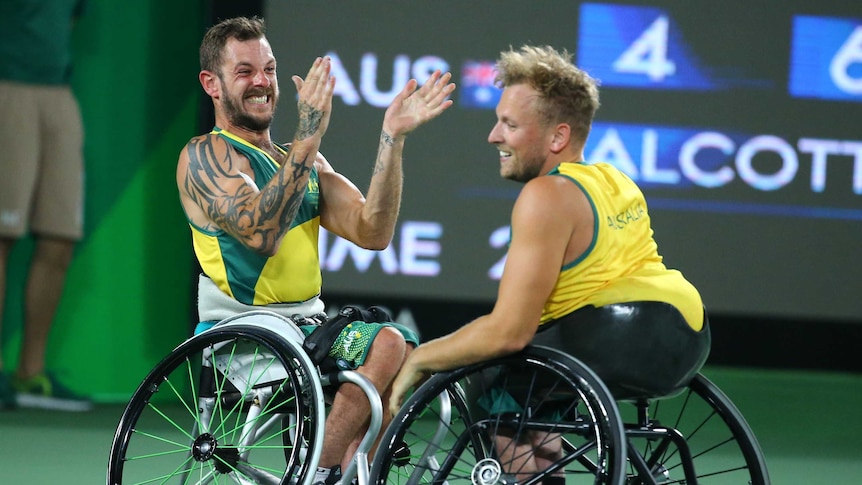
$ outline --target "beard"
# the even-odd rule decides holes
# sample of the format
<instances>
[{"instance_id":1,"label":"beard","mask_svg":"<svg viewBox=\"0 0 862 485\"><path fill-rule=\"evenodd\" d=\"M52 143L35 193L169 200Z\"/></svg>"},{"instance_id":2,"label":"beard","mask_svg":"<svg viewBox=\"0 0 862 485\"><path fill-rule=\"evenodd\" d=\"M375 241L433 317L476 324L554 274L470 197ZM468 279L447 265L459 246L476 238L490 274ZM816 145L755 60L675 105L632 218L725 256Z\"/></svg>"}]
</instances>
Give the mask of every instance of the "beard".
<instances>
[{"instance_id":1,"label":"beard","mask_svg":"<svg viewBox=\"0 0 862 485\"><path fill-rule=\"evenodd\" d=\"M544 156L540 154L528 154L527 157L519 159L514 163L510 163L506 172L501 175L506 179L518 182L525 183L542 175L542 169L546 160Z\"/></svg>"},{"instance_id":2,"label":"beard","mask_svg":"<svg viewBox=\"0 0 862 485\"><path fill-rule=\"evenodd\" d=\"M265 115L255 116L245 111L242 107L242 96L238 100L230 96L222 97L222 104L228 119L235 125L256 132L267 130L271 125L273 119L278 98L276 92L268 93L272 100L272 104L273 108L271 112Z\"/></svg>"}]
</instances>

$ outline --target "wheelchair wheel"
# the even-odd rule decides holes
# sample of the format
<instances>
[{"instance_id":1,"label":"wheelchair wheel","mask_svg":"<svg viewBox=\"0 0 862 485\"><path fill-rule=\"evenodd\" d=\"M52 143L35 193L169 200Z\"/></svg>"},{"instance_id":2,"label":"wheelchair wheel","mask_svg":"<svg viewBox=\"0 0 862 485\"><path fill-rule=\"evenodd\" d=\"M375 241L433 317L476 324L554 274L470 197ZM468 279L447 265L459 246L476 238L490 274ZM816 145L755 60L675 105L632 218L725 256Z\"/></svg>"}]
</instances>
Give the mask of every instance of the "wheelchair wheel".
<instances>
[{"instance_id":1,"label":"wheelchair wheel","mask_svg":"<svg viewBox=\"0 0 862 485\"><path fill-rule=\"evenodd\" d=\"M384 434L372 464L370 482L380 484L469 483L484 485L511 483L526 484L540 483L549 476L559 476L569 484L622 484L625 473L625 439L616 404L604 385L592 371L575 359L547 347L531 346L517 354L434 375L409 397ZM540 450L534 453L533 444Z\"/></svg>"},{"instance_id":2,"label":"wheelchair wheel","mask_svg":"<svg viewBox=\"0 0 862 485\"><path fill-rule=\"evenodd\" d=\"M754 434L742 415L727 396L714 384L699 373L684 392L672 398L655 400L649 406L649 415L639 417L640 425L628 425L626 431L629 442L629 483L688 484L696 483L704 485L733 484L770 485L770 481L764 457ZM626 413L633 412L631 408L621 406L621 410L629 423Z\"/></svg>"},{"instance_id":3,"label":"wheelchair wheel","mask_svg":"<svg viewBox=\"0 0 862 485\"><path fill-rule=\"evenodd\" d=\"M189 339L175 349L150 372L133 395L121 418L111 447L107 478L108 484L176 483L189 484L218 483L266 484L311 483L323 437L324 412L322 394L317 371L298 344L253 325L232 325L221 329L217 327Z\"/></svg>"}]
</instances>

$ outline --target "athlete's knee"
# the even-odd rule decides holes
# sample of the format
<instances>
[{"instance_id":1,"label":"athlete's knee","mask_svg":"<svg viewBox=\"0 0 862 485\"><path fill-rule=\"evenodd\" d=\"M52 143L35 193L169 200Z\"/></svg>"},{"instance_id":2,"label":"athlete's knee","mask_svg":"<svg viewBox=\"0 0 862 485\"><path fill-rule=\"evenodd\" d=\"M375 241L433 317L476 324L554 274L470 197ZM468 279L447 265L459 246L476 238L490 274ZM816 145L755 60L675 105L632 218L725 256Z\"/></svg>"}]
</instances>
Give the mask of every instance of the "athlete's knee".
<instances>
[{"instance_id":1,"label":"athlete's knee","mask_svg":"<svg viewBox=\"0 0 862 485\"><path fill-rule=\"evenodd\" d=\"M371 365L375 367L388 369L393 376L400 368L405 358L407 348L407 344L404 338L396 329L389 327L385 327L378 332L373 341L370 348L366 365Z\"/></svg>"},{"instance_id":2,"label":"athlete's knee","mask_svg":"<svg viewBox=\"0 0 862 485\"><path fill-rule=\"evenodd\" d=\"M407 343L401 333L393 327L384 327L378 333L372 343L372 352L376 351L378 353L386 354L392 357L397 357L398 361L402 361L407 350Z\"/></svg>"}]
</instances>

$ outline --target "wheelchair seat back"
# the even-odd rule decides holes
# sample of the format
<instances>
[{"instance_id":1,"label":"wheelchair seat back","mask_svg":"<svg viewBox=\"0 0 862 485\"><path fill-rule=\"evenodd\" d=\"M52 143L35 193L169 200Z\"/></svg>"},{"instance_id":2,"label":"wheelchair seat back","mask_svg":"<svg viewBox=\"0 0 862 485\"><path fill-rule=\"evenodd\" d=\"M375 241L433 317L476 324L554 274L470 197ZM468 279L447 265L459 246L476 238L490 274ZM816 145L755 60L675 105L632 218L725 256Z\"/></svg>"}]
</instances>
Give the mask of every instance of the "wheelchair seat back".
<instances>
[{"instance_id":1,"label":"wheelchair seat back","mask_svg":"<svg viewBox=\"0 0 862 485\"><path fill-rule=\"evenodd\" d=\"M247 389L250 385L259 386L281 381L288 377L286 370L280 365L267 365L263 363L273 362L274 355L269 352L261 352L259 347L251 342L247 346L248 352L243 351L246 346L240 343L234 353L224 353L216 352L214 359L216 369L228 377L229 381L238 389ZM232 327L251 326L270 332L280 337L298 343L300 347L304 339L304 335L297 325L290 319L273 312L264 310L256 310L225 319L214 325L213 329L228 329Z\"/></svg>"}]
</instances>

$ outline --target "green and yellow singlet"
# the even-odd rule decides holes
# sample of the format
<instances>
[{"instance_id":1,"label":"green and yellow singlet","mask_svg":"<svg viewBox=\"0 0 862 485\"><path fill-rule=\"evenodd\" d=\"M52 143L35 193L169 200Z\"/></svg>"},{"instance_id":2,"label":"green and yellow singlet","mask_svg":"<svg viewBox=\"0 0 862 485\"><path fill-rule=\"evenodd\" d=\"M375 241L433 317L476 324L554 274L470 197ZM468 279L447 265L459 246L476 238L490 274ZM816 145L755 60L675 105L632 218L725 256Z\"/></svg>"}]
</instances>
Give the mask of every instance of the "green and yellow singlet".
<instances>
[{"instance_id":1,"label":"green and yellow singlet","mask_svg":"<svg viewBox=\"0 0 862 485\"><path fill-rule=\"evenodd\" d=\"M671 304L680 310L691 327L699 331L703 324L703 305L698 290L678 271L666 268L657 249L643 193L630 178L610 164L562 163L548 174L554 176L563 176L574 182L586 195L591 205L595 221L593 238L587 250L575 260L563 266L555 286L543 310L540 324L558 319L584 306L592 305L597 307L612 303L623 303L637 301L659 301Z\"/></svg>"},{"instance_id":2,"label":"green and yellow singlet","mask_svg":"<svg viewBox=\"0 0 862 485\"><path fill-rule=\"evenodd\" d=\"M283 237L277 253L270 257L260 255L250 250L223 230L206 231L190 223L194 250L204 273L226 294L240 302L249 305L260 305L303 302L318 295L321 289L321 278L318 249L318 236L320 223L318 173L312 168L305 194L298 212L288 231ZM215 127L212 133L221 136L235 149L247 157L254 172L255 183L259 189L266 185L280 167L270 155L242 139L224 130Z\"/></svg>"}]
</instances>

